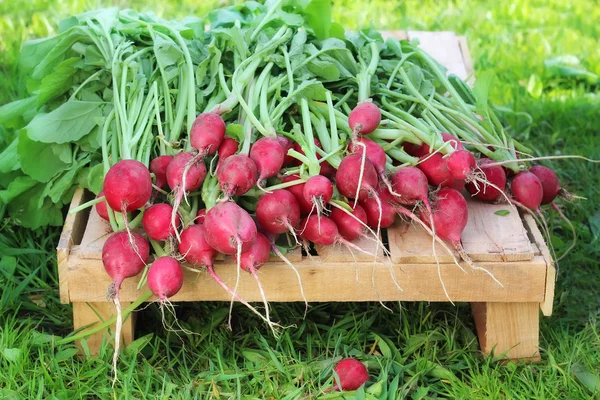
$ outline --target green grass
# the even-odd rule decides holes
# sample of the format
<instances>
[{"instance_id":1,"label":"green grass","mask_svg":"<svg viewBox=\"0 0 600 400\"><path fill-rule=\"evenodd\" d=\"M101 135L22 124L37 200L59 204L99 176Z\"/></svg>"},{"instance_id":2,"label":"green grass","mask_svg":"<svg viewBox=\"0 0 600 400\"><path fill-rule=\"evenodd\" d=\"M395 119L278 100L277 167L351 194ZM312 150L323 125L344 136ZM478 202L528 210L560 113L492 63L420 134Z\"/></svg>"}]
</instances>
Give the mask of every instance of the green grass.
<instances>
[{"instance_id":1,"label":"green grass","mask_svg":"<svg viewBox=\"0 0 600 400\"><path fill-rule=\"evenodd\" d=\"M163 329L157 307L152 306L139 313L138 339L120 358L120 382L114 392L110 384L111 348L105 344L99 357L77 359L72 345L54 346L52 335L63 336L71 331L70 307L59 303L55 251L58 235L55 229L27 233L3 222L0 229L0 399L107 399L111 398L190 399L294 399L314 397L331 383L331 363L336 357L352 355L368 363L372 379L367 391L377 398L536 399L574 399L597 398L600 385L600 276L600 212L595 202L600 198L600 167L576 159L549 162L559 173L565 188L587 199L561 205L575 224L579 237L577 248L561 261L553 316L542 319L541 345L542 363L535 365L497 363L494 358L484 359L479 352L468 305L462 304L390 303L392 314L376 303L314 304L303 321L303 304L274 304L275 319L298 326L276 339L243 307L235 307L232 332L227 329L227 305L222 303L200 303L177 308L181 323L196 334L179 336ZM568 54L578 56L586 70L600 75L600 53L598 49L600 7L592 1L436 2L375 0L367 3L335 0L335 14L347 27L372 26L383 29L452 30L467 36L477 72L493 71L497 77L492 94L495 103L532 114L534 124L515 133L542 154L578 154L600 159L600 101L596 86L582 80L552 75L543 61ZM57 19L108 3L71 0L34 1L28 3L0 1L0 105L18 97L22 90L16 67L20 45L26 39L52 34ZM154 11L169 17L203 13L221 2L159 1L109 2ZM571 239L567 226L548 211L553 243L560 256ZM526 90L528 81L537 82L540 90ZM344 398L370 398L361 392ZM9 133L0 131L0 147ZM396 387L397 395L385 393Z\"/></svg>"}]
</instances>

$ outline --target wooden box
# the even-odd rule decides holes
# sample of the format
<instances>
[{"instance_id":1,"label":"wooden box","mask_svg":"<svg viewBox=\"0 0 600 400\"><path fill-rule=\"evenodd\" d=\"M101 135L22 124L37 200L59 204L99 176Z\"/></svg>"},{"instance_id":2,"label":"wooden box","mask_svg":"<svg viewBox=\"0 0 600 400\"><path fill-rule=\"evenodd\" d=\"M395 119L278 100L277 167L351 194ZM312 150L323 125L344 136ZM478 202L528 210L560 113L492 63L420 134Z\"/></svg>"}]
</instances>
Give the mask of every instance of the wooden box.
<instances>
[{"instance_id":1,"label":"wooden box","mask_svg":"<svg viewBox=\"0 0 600 400\"><path fill-rule=\"evenodd\" d=\"M539 311L548 316L552 312L555 272L551 257L532 216L523 216L512 206L485 204L469 198L469 220L461 238L463 246L476 265L489 271L502 285L494 281L486 272L473 269L463 262L460 269L446 250L436 243L436 255L441 265L436 264L431 238L422 228L400 222L384 231L382 236L387 239L389 255L380 254L386 263L376 262L372 256L354 253L339 247L316 248L319 255L308 257L297 251L287 255L300 274L308 302L391 301L413 301L446 302L471 302L482 352L513 359L539 360ZM110 232L108 223L100 218L93 207L67 217L58 248L58 258L61 302L73 304L74 328L78 329L112 315L114 306L106 301L106 291L111 281L102 266L101 249ZM472 75L473 70L465 39L450 32L395 32L385 34L399 38L419 38L422 47L436 58L452 72L465 80ZM258 271L269 302L303 301L295 272L276 257ZM230 296L206 274L199 275L186 270L184 287L171 301L230 301ZM253 277L242 273L238 293L247 301L262 301ZM225 282L233 287L237 274L230 258L216 262L215 269ZM122 307L127 306L139 296L137 289L139 277L124 281L121 292ZM126 345L133 340L134 317L124 322L123 339ZM70 207L75 208L89 199L90 194L78 189ZM97 351L103 336L101 331L87 339L92 353ZM391 267L401 291L390 278ZM509 215L495 214L498 210L509 210ZM362 242L361 247L372 247L372 243Z\"/></svg>"}]
</instances>

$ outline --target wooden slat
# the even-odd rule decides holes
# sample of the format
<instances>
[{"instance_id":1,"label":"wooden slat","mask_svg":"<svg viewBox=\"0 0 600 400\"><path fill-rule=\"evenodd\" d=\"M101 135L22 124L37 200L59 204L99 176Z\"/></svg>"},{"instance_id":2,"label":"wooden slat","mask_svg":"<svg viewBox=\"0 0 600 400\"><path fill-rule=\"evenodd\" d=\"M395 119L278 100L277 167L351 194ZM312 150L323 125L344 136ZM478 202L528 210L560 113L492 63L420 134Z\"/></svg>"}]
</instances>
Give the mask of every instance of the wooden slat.
<instances>
[{"instance_id":1,"label":"wooden slat","mask_svg":"<svg viewBox=\"0 0 600 400\"><path fill-rule=\"evenodd\" d=\"M365 251L361 252L351 246L347 246L344 244L338 244L331 246L314 245L319 256L320 262L364 262L375 261L375 252L378 244L373 240L361 237L351 243ZM377 251L377 256L380 260L384 257L382 244Z\"/></svg>"},{"instance_id":2,"label":"wooden slat","mask_svg":"<svg viewBox=\"0 0 600 400\"><path fill-rule=\"evenodd\" d=\"M395 38L398 40L403 40L408 39L408 33L405 31L395 30L397 31L382 31L380 32L384 40L391 37Z\"/></svg>"},{"instance_id":3,"label":"wooden slat","mask_svg":"<svg viewBox=\"0 0 600 400\"><path fill-rule=\"evenodd\" d=\"M473 261L501 262L506 261L526 261L534 258L534 250L518 213L511 206L483 203L468 197L468 223L461 237L462 246ZM394 263L435 263L436 261L433 251L431 238L429 234L419 226L412 223L398 223L388 230L391 256ZM436 243L435 250L440 263L452 263L452 256L440 244ZM509 210L509 215L503 216L494 214L500 210Z\"/></svg>"},{"instance_id":4,"label":"wooden slat","mask_svg":"<svg viewBox=\"0 0 600 400\"><path fill-rule=\"evenodd\" d=\"M457 76L462 79L466 79L468 75L463 58L458 39L454 32L448 31L431 32L419 31L408 31L408 36L409 40L418 39L420 47L448 69L448 72Z\"/></svg>"},{"instance_id":5,"label":"wooden slat","mask_svg":"<svg viewBox=\"0 0 600 400\"><path fill-rule=\"evenodd\" d=\"M537 247L540 251L547 265L545 293L544 301L540 303L540 309L545 316L552 316L555 288L556 274L556 270L553 259L541 233L538 228L534 218L529 214L525 214L523 218L526 227L532 235Z\"/></svg>"},{"instance_id":6,"label":"wooden slat","mask_svg":"<svg viewBox=\"0 0 600 400\"><path fill-rule=\"evenodd\" d=\"M97 212L95 207L91 207L90 214L84 236L78 248L78 252L79 258L101 260L102 247L112 231L109 222L101 218Z\"/></svg>"},{"instance_id":7,"label":"wooden slat","mask_svg":"<svg viewBox=\"0 0 600 400\"><path fill-rule=\"evenodd\" d=\"M376 301L378 297L382 300L427 301L448 301L438 277L438 267L434 264L417 264L397 265L393 267L396 279L403 291L399 291L391 279L390 270L382 264L364 263L321 263L316 260L306 259L294 264L300 273L307 300L313 302L336 301ZM463 273L457 266L444 264L439 267L448 292L453 301L484 301L543 302L546 264L542 257L537 257L528 262L487 263L483 262L478 265L489 270L503 284L503 288L481 271L472 271L466 266L467 273ZM100 261L75 259L80 263L70 270L69 283L71 301L103 301L110 279L104 272ZM302 300L296 275L290 267L282 263L272 263L262 267L258 273L269 301L285 302ZM228 301L230 296L205 273L197 274L186 270L184 287L172 301ZM248 301L260 301L260 295L254 279L242 271L238 293ZM232 264L219 264L215 266L216 271L227 284L234 287L236 278L236 267ZM136 286L139 278L124 281L120 295L122 301L131 301L138 297ZM371 282L374 267L375 289Z\"/></svg>"},{"instance_id":8,"label":"wooden slat","mask_svg":"<svg viewBox=\"0 0 600 400\"><path fill-rule=\"evenodd\" d=\"M475 80L474 70L474 66L470 52L467 42L467 38L464 36L459 36L457 37L462 56L466 71L468 76L467 81L468 84L473 85Z\"/></svg>"},{"instance_id":9,"label":"wooden slat","mask_svg":"<svg viewBox=\"0 0 600 400\"><path fill-rule=\"evenodd\" d=\"M67 214L57 249L57 262L59 278L59 283L60 299L61 303L69 303L68 272L68 259L72 247L81 241L86 224L87 214L85 210L74 214ZM79 206L85 202L86 198L86 192L82 189L77 189L74 194L69 209L69 211Z\"/></svg>"}]
</instances>

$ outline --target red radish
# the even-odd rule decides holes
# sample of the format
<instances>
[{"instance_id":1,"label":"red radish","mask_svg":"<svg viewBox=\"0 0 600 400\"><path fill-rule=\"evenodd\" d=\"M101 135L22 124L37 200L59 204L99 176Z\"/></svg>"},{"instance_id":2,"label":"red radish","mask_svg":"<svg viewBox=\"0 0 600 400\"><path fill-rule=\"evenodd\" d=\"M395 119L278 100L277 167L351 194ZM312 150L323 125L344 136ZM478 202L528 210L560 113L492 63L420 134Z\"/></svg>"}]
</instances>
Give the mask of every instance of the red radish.
<instances>
[{"instance_id":1,"label":"red radish","mask_svg":"<svg viewBox=\"0 0 600 400\"><path fill-rule=\"evenodd\" d=\"M197 213L196 218L196 222L197 224L202 225L204 222L205 217L207 212L206 209L200 209Z\"/></svg>"},{"instance_id":2,"label":"red radish","mask_svg":"<svg viewBox=\"0 0 600 400\"><path fill-rule=\"evenodd\" d=\"M285 188L294 195L297 200L300 207L301 215L304 216L308 215L312 209L312 203L305 200L304 196L304 192L305 182ZM283 183L292 182L300 179L299 175L295 174L293 175L285 176L282 180Z\"/></svg>"},{"instance_id":3,"label":"red radish","mask_svg":"<svg viewBox=\"0 0 600 400\"><path fill-rule=\"evenodd\" d=\"M229 137L225 137L222 141L218 149L218 164L222 163L223 160L233 155L237 152L239 147L239 143L234 139Z\"/></svg>"},{"instance_id":4,"label":"red radish","mask_svg":"<svg viewBox=\"0 0 600 400\"><path fill-rule=\"evenodd\" d=\"M377 197L370 197L360 202L360 204L363 208L367 217L367 225L373 229L378 229L390 227L394 223L396 216L396 207L393 205L394 201L394 197L392 196L387 188L380 187L377 191Z\"/></svg>"},{"instance_id":5,"label":"red radish","mask_svg":"<svg viewBox=\"0 0 600 400\"><path fill-rule=\"evenodd\" d=\"M225 136L226 128L225 124L221 116L215 113L209 112L198 115L190 129L190 143L199 153L201 157L213 154L218 150L221 143Z\"/></svg>"},{"instance_id":6,"label":"red radish","mask_svg":"<svg viewBox=\"0 0 600 400\"><path fill-rule=\"evenodd\" d=\"M357 360L352 358L348 358L340 361L334 368L335 373L337 376L336 383L334 387L334 390L351 391L357 390L364 384L369 381L369 376L368 371L364 364Z\"/></svg>"},{"instance_id":7,"label":"red radish","mask_svg":"<svg viewBox=\"0 0 600 400\"><path fill-rule=\"evenodd\" d=\"M380 145L373 141L367 138L360 138L355 141L351 143L348 147L349 152L361 155L363 154L363 149L366 148L366 156L373 165L380 176L385 173L386 159L386 153ZM359 144L364 144L364 148L362 145Z\"/></svg>"},{"instance_id":8,"label":"red radish","mask_svg":"<svg viewBox=\"0 0 600 400\"><path fill-rule=\"evenodd\" d=\"M96 203L95 207L96 211L101 218L107 221L109 221L109 217L108 213L107 204L105 200L98 203ZM103 197L104 195L104 191L100 191L96 197L97 198Z\"/></svg>"},{"instance_id":9,"label":"red radish","mask_svg":"<svg viewBox=\"0 0 600 400\"><path fill-rule=\"evenodd\" d=\"M464 181L455 178L448 167L447 159L440 153L426 155L420 158L420 162L416 165L427 176L429 184L436 187L451 187L457 190L461 190L464 185Z\"/></svg>"},{"instance_id":10,"label":"red radish","mask_svg":"<svg viewBox=\"0 0 600 400\"><path fill-rule=\"evenodd\" d=\"M245 154L235 154L225 159L218 170L217 175L221 190L225 193L226 197L237 196L247 193L257 182L257 167L253 160Z\"/></svg>"},{"instance_id":11,"label":"red radish","mask_svg":"<svg viewBox=\"0 0 600 400\"><path fill-rule=\"evenodd\" d=\"M534 173L527 171L522 171L516 174L511 183L511 189L514 199L530 210L538 211L543 199L543 188L540 180Z\"/></svg>"},{"instance_id":12,"label":"red radish","mask_svg":"<svg viewBox=\"0 0 600 400\"><path fill-rule=\"evenodd\" d=\"M400 167L395 171L391 178L393 189L397 199L401 204L409 205L413 205L420 201L429 207L428 194L429 187L427 178L423 171L418 168L412 166Z\"/></svg>"},{"instance_id":13,"label":"red radish","mask_svg":"<svg viewBox=\"0 0 600 400\"><path fill-rule=\"evenodd\" d=\"M321 175L317 175L308 179L304 186L303 195L305 201L311 203L313 208L316 208L317 215L321 215L327 205L333 196L333 185L329 179Z\"/></svg>"},{"instance_id":14,"label":"red radish","mask_svg":"<svg viewBox=\"0 0 600 400\"><path fill-rule=\"evenodd\" d=\"M430 146L425 143L419 146L408 142L403 143L404 150L410 155L416 157L421 157L431 152ZM441 133L442 138L444 142L450 142L453 149L458 150L463 150L464 148L463 144L455 137L447 133Z\"/></svg>"},{"instance_id":15,"label":"red radish","mask_svg":"<svg viewBox=\"0 0 600 400\"><path fill-rule=\"evenodd\" d=\"M206 215L203 225L210 234L206 236L206 240L213 248L221 253L230 255L247 250L252 245L257 233L256 225L249 213L233 202L223 202L209 209Z\"/></svg>"},{"instance_id":16,"label":"red radish","mask_svg":"<svg viewBox=\"0 0 600 400\"><path fill-rule=\"evenodd\" d=\"M152 181L150 173L147 167L139 161L133 160L120 160L110 168L105 177L103 190L107 203L113 210L125 213L141 208L148 202L152 194Z\"/></svg>"},{"instance_id":17,"label":"red radish","mask_svg":"<svg viewBox=\"0 0 600 400\"><path fill-rule=\"evenodd\" d=\"M252 243L247 249L241 253L240 262L240 268L247 272L254 273L269 260L271 245L268 239L262 233L257 233L255 240Z\"/></svg>"},{"instance_id":18,"label":"red radish","mask_svg":"<svg viewBox=\"0 0 600 400\"><path fill-rule=\"evenodd\" d=\"M295 165L296 161L297 160L287 154L289 150L294 148L294 142L288 138L284 136L280 135L277 135L276 138L282 148L284 155L284 159L283 166L286 167Z\"/></svg>"},{"instance_id":19,"label":"red radish","mask_svg":"<svg viewBox=\"0 0 600 400\"><path fill-rule=\"evenodd\" d=\"M279 234L287 232L295 234L294 229L297 225L300 219L300 206L295 196L290 192L284 189L273 191L262 196L258 201L256 209L256 216L259 223L264 230L272 234Z\"/></svg>"},{"instance_id":20,"label":"red radish","mask_svg":"<svg viewBox=\"0 0 600 400\"><path fill-rule=\"evenodd\" d=\"M356 154L345 156L340 164L336 174L336 187L343 196L353 199L357 197L356 195L358 191L358 199L363 200L373 193L378 185L378 175L372 163L366 158L365 162L362 174L361 175L361 156ZM362 183L360 176L362 175Z\"/></svg>"},{"instance_id":21,"label":"red radish","mask_svg":"<svg viewBox=\"0 0 600 400\"><path fill-rule=\"evenodd\" d=\"M102 248L102 261L106 271L113 281L108 290L108 297L113 299L116 307L117 315L115 334L115 345L113 357L113 369L114 375L113 384L117 381L117 365L120 343L122 324L121 306L119 296L120 289L123 280L138 275L144 268L149 256L150 250L148 242L140 235L134 232L126 232L122 231L113 234L107 239Z\"/></svg>"},{"instance_id":22,"label":"red radish","mask_svg":"<svg viewBox=\"0 0 600 400\"><path fill-rule=\"evenodd\" d=\"M169 164L173 158L173 156L167 155L163 155L153 159L150 163L150 172L155 175L155 186L162 189L162 188L166 187L167 183L166 172Z\"/></svg>"},{"instance_id":23,"label":"red radish","mask_svg":"<svg viewBox=\"0 0 600 400\"><path fill-rule=\"evenodd\" d=\"M174 257L164 256L155 260L149 268L147 283L149 288L155 296L159 299L161 303L166 301L173 296L178 293L182 286L184 281L183 271L180 264Z\"/></svg>"},{"instance_id":24,"label":"red radish","mask_svg":"<svg viewBox=\"0 0 600 400\"><path fill-rule=\"evenodd\" d=\"M180 223L180 219L177 214L176 217L175 228L171 223L171 217L174 209L169 204L161 203L160 204L156 204L147 209L144 214L142 220L142 225L147 236L151 239L157 241L165 241L171 236L175 234L175 229L179 228Z\"/></svg>"},{"instance_id":25,"label":"red radish","mask_svg":"<svg viewBox=\"0 0 600 400\"><path fill-rule=\"evenodd\" d=\"M374 131L379 125L381 121L381 113L378 107L372 102L365 101L356 106L349 114L348 121L350 128L357 134L365 135Z\"/></svg>"},{"instance_id":26,"label":"red radish","mask_svg":"<svg viewBox=\"0 0 600 400\"><path fill-rule=\"evenodd\" d=\"M341 237L336 225L330 218L323 216L319 217L315 215L311 215L301 221L299 225L300 235L302 238L319 245L332 245Z\"/></svg>"},{"instance_id":27,"label":"red radish","mask_svg":"<svg viewBox=\"0 0 600 400\"><path fill-rule=\"evenodd\" d=\"M503 194L500 190L504 191L506 186L507 176L504 168L498 165L490 167L486 167L487 164L495 163L494 161L488 158L482 158L478 160L478 166L486 178L476 182L471 181L467 183L466 188L469 193L482 200L491 202L496 200Z\"/></svg>"},{"instance_id":28,"label":"red radish","mask_svg":"<svg viewBox=\"0 0 600 400\"><path fill-rule=\"evenodd\" d=\"M326 161L322 161L324 162L320 162L320 170L319 174L328 178L333 179L334 179L336 172L337 172L335 168Z\"/></svg>"},{"instance_id":29,"label":"red radish","mask_svg":"<svg viewBox=\"0 0 600 400\"><path fill-rule=\"evenodd\" d=\"M476 162L475 158L472 153L466 150L458 150L450 154L447 158L447 167L450 172L455 179L462 180L469 178L476 166Z\"/></svg>"},{"instance_id":30,"label":"red radish","mask_svg":"<svg viewBox=\"0 0 600 400\"><path fill-rule=\"evenodd\" d=\"M533 173L540 181L542 185L543 191L543 195L541 203L543 205L549 204L553 202L556 197L560 194L561 188L559 180L555 172L549 168L541 165L535 165L530 168L529 172Z\"/></svg>"},{"instance_id":31,"label":"red radish","mask_svg":"<svg viewBox=\"0 0 600 400\"><path fill-rule=\"evenodd\" d=\"M277 139L267 137L263 137L255 142L251 147L249 156L256 165L259 176L258 181L258 185L261 186L266 179L277 175L278 172L282 167L285 155L282 147Z\"/></svg>"},{"instance_id":32,"label":"red radish","mask_svg":"<svg viewBox=\"0 0 600 400\"><path fill-rule=\"evenodd\" d=\"M437 198L432 210L433 214L432 216L436 234L442 239L449 241L455 248L462 248L460 241L461 234L466 226L468 218L468 212L466 200L459 192L451 188L443 188L437 194ZM421 210L421 218L425 224L431 227L429 220L429 212Z\"/></svg>"},{"instance_id":33,"label":"red radish","mask_svg":"<svg viewBox=\"0 0 600 400\"><path fill-rule=\"evenodd\" d=\"M362 236L366 236L365 232L366 230L365 226L368 222L367 215L362 206L357 204L354 208L352 212L345 212L338 208L333 208L330 217L337 226L340 234L343 238L349 241L352 241Z\"/></svg>"}]
</instances>

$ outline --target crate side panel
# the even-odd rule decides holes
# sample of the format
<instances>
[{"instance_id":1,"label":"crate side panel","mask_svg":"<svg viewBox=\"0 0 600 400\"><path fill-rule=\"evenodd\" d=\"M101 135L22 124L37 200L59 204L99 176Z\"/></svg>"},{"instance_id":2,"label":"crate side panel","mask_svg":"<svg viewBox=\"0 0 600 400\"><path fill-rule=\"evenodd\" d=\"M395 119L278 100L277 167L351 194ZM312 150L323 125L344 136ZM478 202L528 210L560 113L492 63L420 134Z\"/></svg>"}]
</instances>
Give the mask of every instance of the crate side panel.
<instances>
[{"instance_id":1,"label":"crate side panel","mask_svg":"<svg viewBox=\"0 0 600 400\"><path fill-rule=\"evenodd\" d=\"M393 269L395 278L402 290L401 292L391 278L389 268L381 264L367 263L320 263L307 260L295 264L301 278L307 300L313 302L376 301L380 299L384 301L448 301L438 276L438 266L434 264L419 264L395 265ZM473 301L536 302L543 301L545 282L545 262L541 256L529 262L481 263L481 267L488 269L505 287L501 287L485 273L471 270L464 266L467 272L462 272L456 265L440 265L440 273L452 301ZM99 260L80 260L80 264L70 272L70 301L85 301L100 302L105 298L110 279L105 273ZM268 300L280 302L303 301L295 272L284 263L273 263L258 270ZM172 301L229 301L231 297L204 272L196 273L186 270L184 287ZM241 272L238 294L248 301L262 301L256 283L251 275ZM219 264L214 267L217 273L227 285L234 288L237 277L236 268L233 264ZM136 289L139 278L125 280L120 294L122 301L134 301L139 295Z\"/></svg>"},{"instance_id":2,"label":"crate side panel","mask_svg":"<svg viewBox=\"0 0 600 400\"><path fill-rule=\"evenodd\" d=\"M425 51L448 69L448 73L453 74L462 79L467 79L468 74L460 47L458 39L454 32L448 31L438 31L434 32L418 31L408 31L408 37L410 40L415 39L419 39L419 47Z\"/></svg>"},{"instance_id":3,"label":"crate side panel","mask_svg":"<svg viewBox=\"0 0 600 400\"><path fill-rule=\"evenodd\" d=\"M78 252L79 258L100 260L101 258L102 247L112 231L109 222L101 218L97 212L95 207L92 207L84 235L80 245L78 247Z\"/></svg>"}]
</instances>

